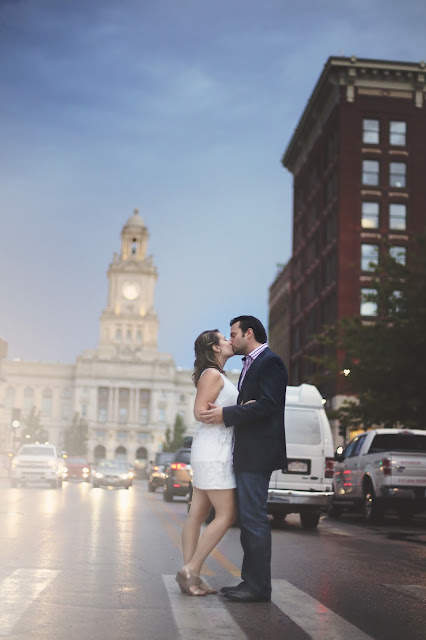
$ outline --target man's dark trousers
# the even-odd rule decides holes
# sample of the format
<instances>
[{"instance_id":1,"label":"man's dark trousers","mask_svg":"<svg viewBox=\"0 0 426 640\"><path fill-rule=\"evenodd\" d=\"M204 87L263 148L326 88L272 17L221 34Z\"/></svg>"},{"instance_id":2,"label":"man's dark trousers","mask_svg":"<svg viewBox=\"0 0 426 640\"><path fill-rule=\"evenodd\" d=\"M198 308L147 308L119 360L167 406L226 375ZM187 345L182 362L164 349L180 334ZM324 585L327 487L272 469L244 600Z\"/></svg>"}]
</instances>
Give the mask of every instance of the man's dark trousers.
<instances>
[{"instance_id":1,"label":"man's dark trousers","mask_svg":"<svg viewBox=\"0 0 426 640\"><path fill-rule=\"evenodd\" d=\"M271 594L271 529L267 514L267 498L271 472L259 471L241 471L235 473L237 486L239 523L241 531L241 544L244 552L244 556L241 573L242 580L246 582L251 591L258 596L270 598Z\"/></svg>"}]
</instances>

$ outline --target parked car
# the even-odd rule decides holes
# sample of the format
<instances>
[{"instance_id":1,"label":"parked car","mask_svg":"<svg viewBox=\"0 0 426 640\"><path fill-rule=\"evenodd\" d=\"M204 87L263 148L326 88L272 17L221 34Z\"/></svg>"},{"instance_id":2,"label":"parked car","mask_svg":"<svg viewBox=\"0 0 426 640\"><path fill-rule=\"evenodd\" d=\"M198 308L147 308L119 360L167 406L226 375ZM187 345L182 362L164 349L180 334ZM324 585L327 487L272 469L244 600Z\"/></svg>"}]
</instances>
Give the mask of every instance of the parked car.
<instances>
[{"instance_id":1,"label":"parked car","mask_svg":"<svg viewBox=\"0 0 426 640\"><path fill-rule=\"evenodd\" d=\"M395 511L402 521L409 521L418 513L426 510L426 430L392 429L377 429L366 432L355 437L340 454L335 453L337 461L334 482L334 496L330 511L331 516L337 517L346 509L363 511L366 522L382 522L386 511Z\"/></svg>"},{"instance_id":2,"label":"parked car","mask_svg":"<svg viewBox=\"0 0 426 640\"><path fill-rule=\"evenodd\" d=\"M78 479L83 480L86 482L90 482L90 465L86 458L82 457L70 456L65 459L65 466L63 472L63 479Z\"/></svg>"},{"instance_id":3,"label":"parked car","mask_svg":"<svg viewBox=\"0 0 426 640\"><path fill-rule=\"evenodd\" d=\"M175 496L187 496L190 486L190 458L191 448L180 448L175 452L171 461L166 466L164 473L164 489L163 496L164 500L168 502L172 501Z\"/></svg>"},{"instance_id":4,"label":"parked car","mask_svg":"<svg viewBox=\"0 0 426 640\"><path fill-rule=\"evenodd\" d=\"M101 486L120 486L128 490L131 485L133 476L130 470L127 462L112 460L101 460L92 471L92 484L93 488L97 488Z\"/></svg>"},{"instance_id":5,"label":"parked car","mask_svg":"<svg viewBox=\"0 0 426 640\"><path fill-rule=\"evenodd\" d=\"M282 520L290 513L299 513L303 529L313 529L318 526L321 514L328 509L332 498L332 481L334 469L334 456L331 431L320 393L316 387L306 384L287 387L285 410L285 426L288 462L287 468L272 473L268 491L267 512L277 520ZM188 496L188 509L192 498L192 484ZM214 516L213 508L205 522L210 522Z\"/></svg>"},{"instance_id":6,"label":"parked car","mask_svg":"<svg viewBox=\"0 0 426 640\"><path fill-rule=\"evenodd\" d=\"M164 487L165 475L165 471L167 464L171 462L174 456L174 452L160 452L156 454L155 461L151 469L148 479L148 490L151 492L155 492L156 489L160 487Z\"/></svg>"},{"instance_id":7,"label":"parked car","mask_svg":"<svg viewBox=\"0 0 426 640\"><path fill-rule=\"evenodd\" d=\"M17 454L13 459L10 471L10 481L12 487L17 487L19 482L22 486L29 482L46 482L56 489L62 486L62 477L64 465L62 459L58 457L57 451L55 446L48 444L25 444L20 447Z\"/></svg>"}]
</instances>

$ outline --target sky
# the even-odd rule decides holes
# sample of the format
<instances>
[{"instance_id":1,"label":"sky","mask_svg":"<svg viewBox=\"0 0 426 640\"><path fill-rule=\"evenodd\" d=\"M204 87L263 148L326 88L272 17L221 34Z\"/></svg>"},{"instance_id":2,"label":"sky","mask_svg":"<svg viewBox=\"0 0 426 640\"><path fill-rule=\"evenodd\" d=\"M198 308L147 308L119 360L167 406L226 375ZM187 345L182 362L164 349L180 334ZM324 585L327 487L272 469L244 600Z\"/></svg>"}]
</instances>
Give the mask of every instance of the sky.
<instances>
[{"instance_id":1,"label":"sky","mask_svg":"<svg viewBox=\"0 0 426 640\"><path fill-rule=\"evenodd\" d=\"M150 233L149 251L159 272L154 305L160 320L159 351L172 354L177 367L192 368L194 339L202 330L216 328L229 336L229 320L239 314L252 314L268 325L268 290L281 266L291 258L292 218L292 178L280 161L329 55L417 62L426 59L426 2L418 0L231 0L0 0L0 336L9 343L8 358L73 363L79 354L98 345L99 317L107 302L107 270L114 253L120 251L120 231L137 207Z\"/></svg>"}]
</instances>

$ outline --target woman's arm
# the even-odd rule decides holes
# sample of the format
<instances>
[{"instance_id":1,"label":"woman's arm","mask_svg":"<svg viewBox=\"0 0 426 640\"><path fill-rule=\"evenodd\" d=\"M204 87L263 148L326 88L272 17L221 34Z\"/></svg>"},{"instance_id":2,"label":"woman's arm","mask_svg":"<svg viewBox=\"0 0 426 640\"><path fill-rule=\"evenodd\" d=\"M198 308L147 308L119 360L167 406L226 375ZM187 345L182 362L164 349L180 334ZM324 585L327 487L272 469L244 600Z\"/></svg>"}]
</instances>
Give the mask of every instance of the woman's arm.
<instances>
[{"instance_id":1,"label":"woman's arm","mask_svg":"<svg viewBox=\"0 0 426 640\"><path fill-rule=\"evenodd\" d=\"M200 419L200 412L209 409L209 402L214 403L224 385L222 377L217 369L210 368L203 373L198 382L197 391L194 406L194 417L198 422Z\"/></svg>"}]
</instances>

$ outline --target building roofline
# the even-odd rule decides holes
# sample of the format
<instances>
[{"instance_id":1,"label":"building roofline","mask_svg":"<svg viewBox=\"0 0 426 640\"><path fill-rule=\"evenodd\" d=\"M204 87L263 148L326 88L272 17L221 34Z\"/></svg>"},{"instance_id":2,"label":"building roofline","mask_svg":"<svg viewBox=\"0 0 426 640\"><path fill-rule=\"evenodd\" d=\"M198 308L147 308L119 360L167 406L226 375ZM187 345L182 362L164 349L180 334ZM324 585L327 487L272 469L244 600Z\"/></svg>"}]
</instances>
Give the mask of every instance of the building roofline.
<instances>
[{"instance_id":1,"label":"building roofline","mask_svg":"<svg viewBox=\"0 0 426 640\"><path fill-rule=\"evenodd\" d=\"M298 143L315 110L315 106L319 101L322 92L329 81L332 71L339 69L358 70L362 68L370 70L383 71L389 71L403 73L410 73L417 72L422 74L426 74L426 64L424 61L418 62L394 61L375 59L351 57L341 57L331 56L327 60L310 96L303 112L284 153L281 161L284 167L291 171L294 164L293 160ZM351 71L356 76L356 71Z\"/></svg>"}]
</instances>

